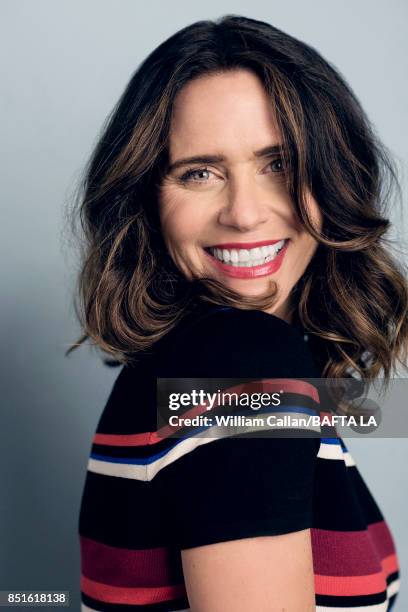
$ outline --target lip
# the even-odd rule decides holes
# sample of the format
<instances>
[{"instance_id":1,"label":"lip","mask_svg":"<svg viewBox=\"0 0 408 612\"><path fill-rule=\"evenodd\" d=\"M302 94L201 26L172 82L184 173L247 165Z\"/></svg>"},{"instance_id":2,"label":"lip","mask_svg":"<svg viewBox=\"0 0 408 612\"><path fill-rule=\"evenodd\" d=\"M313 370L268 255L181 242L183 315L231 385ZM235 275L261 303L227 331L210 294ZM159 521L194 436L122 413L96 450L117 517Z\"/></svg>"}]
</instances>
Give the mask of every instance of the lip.
<instances>
[{"instance_id":1,"label":"lip","mask_svg":"<svg viewBox=\"0 0 408 612\"><path fill-rule=\"evenodd\" d=\"M205 254L216 268L227 276L234 278L249 279L258 278L272 274L278 271L282 264L286 252L290 242L288 238L286 243L274 260L269 262L252 267L231 266L218 260L205 249L204 250ZM258 245L272 244L272 241L262 243L255 243Z\"/></svg>"},{"instance_id":2,"label":"lip","mask_svg":"<svg viewBox=\"0 0 408 612\"><path fill-rule=\"evenodd\" d=\"M208 248L232 249L250 249L263 246L272 245L281 241L282 240L289 240L286 238L282 238L277 240L267 240L256 242L229 243L226 243L214 245L210 245L210 247L205 247Z\"/></svg>"}]
</instances>

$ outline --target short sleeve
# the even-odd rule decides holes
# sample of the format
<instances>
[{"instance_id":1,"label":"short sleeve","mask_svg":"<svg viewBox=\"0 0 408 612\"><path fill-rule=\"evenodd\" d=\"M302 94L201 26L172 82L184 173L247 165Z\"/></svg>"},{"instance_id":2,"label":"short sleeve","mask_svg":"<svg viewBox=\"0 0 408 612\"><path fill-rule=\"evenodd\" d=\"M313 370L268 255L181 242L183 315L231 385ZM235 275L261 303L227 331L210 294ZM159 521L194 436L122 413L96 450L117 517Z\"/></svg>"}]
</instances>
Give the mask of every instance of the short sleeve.
<instances>
[{"instance_id":1,"label":"short sleeve","mask_svg":"<svg viewBox=\"0 0 408 612\"><path fill-rule=\"evenodd\" d=\"M243 437L238 435L223 438L207 437L197 434L184 439L174 439L166 448L166 458L155 478L156 485L160 490L163 514L169 539L173 545L181 549L230 540L266 535L277 535L312 527L314 474L318 447L318 437ZM245 311L237 308L213 312L181 334L161 357L159 375L165 377L224 377L262 380L268 378L306 379L319 376L316 366L300 332L277 317L258 311ZM297 404L302 403L302 396L298 395Z\"/></svg>"}]
</instances>

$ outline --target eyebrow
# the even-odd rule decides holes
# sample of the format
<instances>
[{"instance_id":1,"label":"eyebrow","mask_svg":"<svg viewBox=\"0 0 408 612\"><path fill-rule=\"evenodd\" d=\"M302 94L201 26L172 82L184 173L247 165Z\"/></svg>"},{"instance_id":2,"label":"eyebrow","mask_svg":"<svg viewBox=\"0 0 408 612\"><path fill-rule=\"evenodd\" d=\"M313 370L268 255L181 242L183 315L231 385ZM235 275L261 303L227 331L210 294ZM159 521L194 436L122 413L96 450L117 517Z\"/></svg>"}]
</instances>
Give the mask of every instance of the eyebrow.
<instances>
[{"instance_id":1,"label":"eyebrow","mask_svg":"<svg viewBox=\"0 0 408 612\"><path fill-rule=\"evenodd\" d=\"M208 164L224 162L227 159L221 155L198 155L186 158L180 158L167 166L167 172L169 173L182 166L193 164ZM276 144L267 146L259 150L254 152L254 157L259 158L266 157L278 154L283 152L283 148L282 144Z\"/></svg>"}]
</instances>

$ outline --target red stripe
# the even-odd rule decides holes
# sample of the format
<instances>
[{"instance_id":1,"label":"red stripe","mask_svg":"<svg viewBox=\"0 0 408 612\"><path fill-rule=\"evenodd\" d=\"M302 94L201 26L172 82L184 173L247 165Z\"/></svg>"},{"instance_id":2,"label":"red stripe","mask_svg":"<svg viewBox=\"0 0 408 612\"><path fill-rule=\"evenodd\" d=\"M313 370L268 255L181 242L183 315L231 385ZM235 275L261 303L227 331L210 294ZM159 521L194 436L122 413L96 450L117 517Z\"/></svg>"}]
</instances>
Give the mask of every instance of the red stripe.
<instances>
[{"instance_id":1,"label":"red stripe","mask_svg":"<svg viewBox=\"0 0 408 612\"><path fill-rule=\"evenodd\" d=\"M95 581L115 586L135 588L142 587L161 587L170 585L173 580L170 573L174 560L170 559L169 548L158 548L134 550L110 546L80 535L81 559L81 569L84 576Z\"/></svg>"},{"instance_id":2,"label":"red stripe","mask_svg":"<svg viewBox=\"0 0 408 612\"><path fill-rule=\"evenodd\" d=\"M317 389L311 383L294 379L265 379L243 383L235 386L220 390L226 393L246 393L265 392L272 393L281 391L300 394L311 398L317 403L319 403L319 395ZM160 430L153 432L146 432L135 434L110 434L96 433L93 439L93 443L113 446L139 446L155 444L175 433L178 429L182 429L182 425L177 427L171 426L164 426ZM190 418L207 412L208 404L195 406L190 410L183 412L183 417ZM213 406L215 409L218 405L216 401Z\"/></svg>"},{"instance_id":3,"label":"red stripe","mask_svg":"<svg viewBox=\"0 0 408 612\"><path fill-rule=\"evenodd\" d=\"M275 392L284 391L288 392L301 393L304 395L312 396L315 401L319 401L317 391L315 387L309 383L290 379L264 379L257 381L253 381L247 382L220 390L225 393L235 393L239 395L244 393L249 394L267 392L271 394ZM178 431L184 429L182 424L178 426L164 426L158 431L152 434L152 441L158 442L162 439L166 438ZM209 404L207 403L195 407L183 413L184 418L192 418L207 413ZM216 408L220 405L216 400L212 408Z\"/></svg>"},{"instance_id":4,"label":"red stripe","mask_svg":"<svg viewBox=\"0 0 408 612\"><path fill-rule=\"evenodd\" d=\"M112 446L141 446L148 445L151 437L151 432L142 432L144 433L130 434L109 434L97 433L94 435L93 442L94 444L98 444Z\"/></svg>"},{"instance_id":5,"label":"red stripe","mask_svg":"<svg viewBox=\"0 0 408 612\"><path fill-rule=\"evenodd\" d=\"M380 572L374 573L369 575L347 576L328 576L316 574L314 578L315 584L315 592L320 595L341 596L348 596L369 595L383 592L387 589L386 578L387 576L398 569L398 562L395 554L384 559L381 563L382 568Z\"/></svg>"},{"instance_id":6,"label":"red stripe","mask_svg":"<svg viewBox=\"0 0 408 612\"><path fill-rule=\"evenodd\" d=\"M332 576L349 576L373 574L381 570L381 560L391 554L396 552L387 526L384 521L370 525L367 530L355 531L337 531L312 528L311 534L314 562L314 570L316 574Z\"/></svg>"},{"instance_id":7,"label":"red stripe","mask_svg":"<svg viewBox=\"0 0 408 612\"><path fill-rule=\"evenodd\" d=\"M371 524L367 527L371 538L381 558L391 555L396 552L395 548L395 544L387 523L383 520L376 523Z\"/></svg>"},{"instance_id":8,"label":"red stripe","mask_svg":"<svg viewBox=\"0 0 408 612\"><path fill-rule=\"evenodd\" d=\"M350 596L367 595L380 593L386 589L386 585L385 578L382 571L374 574L363 576L328 576L315 574L315 592L319 595L342 596Z\"/></svg>"},{"instance_id":9,"label":"red stripe","mask_svg":"<svg viewBox=\"0 0 408 612\"><path fill-rule=\"evenodd\" d=\"M395 572L400 570L399 565L398 557L397 557L396 553L395 553L388 556L382 560L382 564L383 570L386 575L387 576Z\"/></svg>"},{"instance_id":10,"label":"red stripe","mask_svg":"<svg viewBox=\"0 0 408 612\"><path fill-rule=\"evenodd\" d=\"M83 593L92 598L105 603L130 604L145 605L163 602L186 596L186 592L184 584L180 585L149 588L132 588L112 586L91 580L81 574L80 583L80 588Z\"/></svg>"},{"instance_id":11,"label":"red stripe","mask_svg":"<svg viewBox=\"0 0 408 612\"><path fill-rule=\"evenodd\" d=\"M289 393L297 393L311 398L317 403L319 403L319 394L316 388L312 384L305 381L288 378L265 378L265 379L248 382L222 389L223 393L272 393L282 391ZM110 434L96 433L93 440L93 444L104 444L108 446L145 446L149 444L155 444L175 433L178 429L182 429L182 425L175 427L167 425L156 431L146 432L135 434ZM203 404L183 412L183 417L191 418L198 415L207 413L208 404ZM215 402L213 407L215 408L219 405Z\"/></svg>"}]
</instances>

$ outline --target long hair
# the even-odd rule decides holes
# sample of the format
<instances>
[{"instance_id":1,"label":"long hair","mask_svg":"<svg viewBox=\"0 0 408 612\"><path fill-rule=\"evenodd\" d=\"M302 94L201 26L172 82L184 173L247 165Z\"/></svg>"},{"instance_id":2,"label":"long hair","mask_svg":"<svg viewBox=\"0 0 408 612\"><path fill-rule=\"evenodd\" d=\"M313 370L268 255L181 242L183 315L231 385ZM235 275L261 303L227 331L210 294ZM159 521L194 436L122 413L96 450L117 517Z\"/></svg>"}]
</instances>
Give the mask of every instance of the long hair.
<instances>
[{"instance_id":1,"label":"long hair","mask_svg":"<svg viewBox=\"0 0 408 612\"><path fill-rule=\"evenodd\" d=\"M216 21L199 21L177 32L155 49L139 67L108 118L85 171L72 214L76 230L80 230L82 260L78 283L76 309L84 334L67 352L89 339L121 363L130 362L168 333L198 299L241 308L262 309L272 303L274 292L256 298L240 295L212 278L185 279L168 255L161 231L158 212L158 190L167 162L169 129L175 96L186 83L201 76L242 68L250 70L260 78L271 103L283 141L288 190L302 225L319 242L314 256L291 293L296 305L295 318L324 351L324 377L343 378L350 367L369 380L381 373L388 380L398 359L403 365L407 355L408 326L407 319L408 290L406 268L392 253L392 240L385 236L390 225L387 208L400 190L394 163L385 146L381 143L357 99L338 71L311 47L267 23L230 14ZM324 217L321 232L316 230L308 218L305 202L306 189L314 197Z\"/></svg>"}]
</instances>

